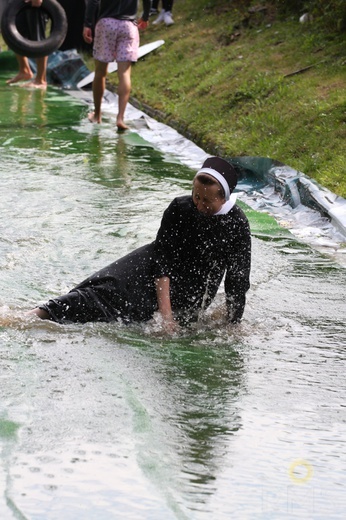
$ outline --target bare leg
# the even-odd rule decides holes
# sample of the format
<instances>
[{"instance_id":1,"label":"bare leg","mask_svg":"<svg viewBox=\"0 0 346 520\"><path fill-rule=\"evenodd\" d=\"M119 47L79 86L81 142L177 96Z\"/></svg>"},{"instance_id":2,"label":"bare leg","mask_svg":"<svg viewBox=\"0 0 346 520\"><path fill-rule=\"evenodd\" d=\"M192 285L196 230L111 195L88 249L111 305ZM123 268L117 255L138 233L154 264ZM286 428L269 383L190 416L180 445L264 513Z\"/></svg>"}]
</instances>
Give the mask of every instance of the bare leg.
<instances>
[{"instance_id":1,"label":"bare leg","mask_svg":"<svg viewBox=\"0 0 346 520\"><path fill-rule=\"evenodd\" d=\"M17 74L12 78L6 81L7 84L13 84L18 82L27 81L33 78L33 73L30 67L28 59L24 56L16 55L17 63L18 61L19 70Z\"/></svg>"},{"instance_id":2,"label":"bare leg","mask_svg":"<svg viewBox=\"0 0 346 520\"><path fill-rule=\"evenodd\" d=\"M49 314L45 311L43 309L35 308L23 315L23 313L15 313L11 312L11 314L6 314L0 313L0 327L15 327L21 324L29 323L26 318L34 317L32 318L39 318L43 320L49 320L50 318Z\"/></svg>"},{"instance_id":3,"label":"bare leg","mask_svg":"<svg viewBox=\"0 0 346 520\"><path fill-rule=\"evenodd\" d=\"M46 88L47 86L47 79L46 74L47 68L48 56L40 58L39 57L36 61L37 65L37 72L34 82L33 80L33 84L39 88Z\"/></svg>"},{"instance_id":4,"label":"bare leg","mask_svg":"<svg viewBox=\"0 0 346 520\"><path fill-rule=\"evenodd\" d=\"M37 307L38 308L36 308L32 310L27 313L29 315L35 315L40 318L44 320L45 319L50 319L49 313L44 310Z\"/></svg>"},{"instance_id":5,"label":"bare leg","mask_svg":"<svg viewBox=\"0 0 346 520\"><path fill-rule=\"evenodd\" d=\"M47 81L46 77L47 65L48 58L47 56L45 57L37 58L36 62L37 64L37 72L36 76L34 80L29 82L24 85L26 87L33 88L46 89L47 87Z\"/></svg>"},{"instance_id":6,"label":"bare leg","mask_svg":"<svg viewBox=\"0 0 346 520\"><path fill-rule=\"evenodd\" d=\"M94 123L101 123L102 119L101 108L102 101L105 89L106 79L108 68L108 63L104 63L97 60L95 60L95 75L92 88L93 92L94 107L94 111L87 116L89 120Z\"/></svg>"},{"instance_id":7,"label":"bare leg","mask_svg":"<svg viewBox=\"0 0 346 520\"><path fill-rule=\"evenodd\" d=\"M119 82L118 89L118 106L117 126L119 130L125 130L129 128L124 122L124 117L127 104L129 100L131 89L131 62L118 62L118 70L117 70Z\"/></svg>"}]
</instances>

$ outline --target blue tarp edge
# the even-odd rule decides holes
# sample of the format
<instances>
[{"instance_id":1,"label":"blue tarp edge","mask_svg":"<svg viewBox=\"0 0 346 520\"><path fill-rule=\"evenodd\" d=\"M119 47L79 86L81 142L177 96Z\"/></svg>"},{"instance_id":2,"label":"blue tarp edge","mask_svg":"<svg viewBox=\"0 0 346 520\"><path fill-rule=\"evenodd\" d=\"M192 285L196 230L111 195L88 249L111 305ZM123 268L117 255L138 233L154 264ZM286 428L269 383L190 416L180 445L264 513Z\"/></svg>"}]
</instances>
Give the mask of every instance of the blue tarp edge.
<instances>
[{"instance_id":1,"label":"blue tarp edge","mask_svg":"<svg viewBox=\"0 0 346 520\"><path fill-rule=\"evenodd\" d=\"M346 200L323 187L303 173L270 158L252 157L231 157L227 160L232 163L238 170L242 178L254 177L257 181L261 179L264 183L272 186L293 209L301 204L317 211L323 216L327 217L338 230L341 233L346 237Z\"/></svg>"}]
</instances>

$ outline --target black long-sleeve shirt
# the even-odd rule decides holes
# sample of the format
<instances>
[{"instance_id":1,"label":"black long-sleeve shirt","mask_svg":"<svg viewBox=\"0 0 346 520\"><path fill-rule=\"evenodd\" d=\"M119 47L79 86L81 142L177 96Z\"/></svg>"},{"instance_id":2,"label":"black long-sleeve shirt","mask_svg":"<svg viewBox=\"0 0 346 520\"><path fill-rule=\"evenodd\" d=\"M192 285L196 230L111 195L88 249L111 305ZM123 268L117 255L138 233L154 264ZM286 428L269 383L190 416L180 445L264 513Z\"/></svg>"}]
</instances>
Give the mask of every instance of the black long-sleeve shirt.
<instances>
[{"instance_id":1,"label":"black long-sleeve shirt","mask_svg":"<svg viewBox=\"0 0 346 520\"><path fill-rule=\"evenodd\" d=\"M96 21L102 18L114 18L124 20L135 21L137 16L138 6L138 0L88 0L86 8L84 26L89 27L93 27ZM148 22L151 3L151 0L143 0L143 10L142 19Z\"/></svg>"},{"instance_id":2,"label":"black long-sleeve shirt","mask_svg":"<svg viewBox=\"0 0 346 520\"><path fill-rule=\"evenodd\" d=\"M155 243L155 268L154 273L156 277L166 276L170 278L171 298L173 308L196 310L207 307L213 299L225 274L225 289L227 307L231 321L238 321L242 316L245 305L245 296L250 285L249 281L251 262L251 237L248 221L242 210L236 205L225 215L206 216L200 213L195 207L190 196L175 198L164 213L160 228Z\"/></svg>"}]
</instances>

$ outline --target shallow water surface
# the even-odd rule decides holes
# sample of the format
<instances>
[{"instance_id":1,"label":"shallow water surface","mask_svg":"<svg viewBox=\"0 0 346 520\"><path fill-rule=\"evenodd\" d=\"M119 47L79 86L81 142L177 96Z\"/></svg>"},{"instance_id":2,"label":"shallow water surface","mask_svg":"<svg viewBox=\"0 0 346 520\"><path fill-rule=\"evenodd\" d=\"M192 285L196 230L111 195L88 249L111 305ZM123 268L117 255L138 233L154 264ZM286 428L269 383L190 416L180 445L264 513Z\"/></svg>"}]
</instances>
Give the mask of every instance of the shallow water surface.
<instances>
[{"instance_id":1,"label":"shallow water surface","mask_svg":"<svg viewBox=\"0 0 346 520\"><path fill-rule=\"evenodd\" d=\"M24 320L0 329L1 386L0 391L0 519L64 520L127 520L263 518L343 518L346 509L345 470L346 463L345 358L345 267L298 241L271 218L247 208L253 232L253 269L247 307L240 327L227 327L223 319L223 291L201 322L172 339L160 336L155 322L128 327L118 324L61 325ZM97 127L86 122L86 107L53 88L44 93L0 85L1 220L0 227L0 318L20 314L53 295L61 294L96 270L155 237L163 210L174 196L189 192L193 171L173 155L163 154L133 131L119 136L110 120Z\"/></svg>"}]
</instances>

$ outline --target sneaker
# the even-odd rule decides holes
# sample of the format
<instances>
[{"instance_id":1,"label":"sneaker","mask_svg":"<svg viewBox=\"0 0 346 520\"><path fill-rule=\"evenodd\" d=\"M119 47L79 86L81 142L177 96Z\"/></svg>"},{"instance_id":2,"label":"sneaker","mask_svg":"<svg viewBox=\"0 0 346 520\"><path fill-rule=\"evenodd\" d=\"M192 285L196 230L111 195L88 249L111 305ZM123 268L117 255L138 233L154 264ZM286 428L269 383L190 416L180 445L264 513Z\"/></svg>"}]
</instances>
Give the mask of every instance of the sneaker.
<instances>
[{"instance_id":1,"label":"sneaker","mask_svg":"<svg viewBox=\"0 0 346 520\"><path fill-rule=\"evenodd\" d=\"M172 17L171 12L168 11L164 13L164 22L166 26L170 26L170 25L174 24L174 21Z\"/></svg>"},{"instance_id":2,"label":"sneaker","mask_svg":"<svg viewBox=\"0 0 346 520\"><path fill-rule=\"evenodd\" d=\"M164 21L165 13L166 12L162 9L159 14L159 15L155 21L154 20L153 25L156 25Z\"/></svg>"},{"instance_id":3,"label":"sneaker","mask_svg":"<svg viewBox=\"0 0 346 520\"><path fill-rule=\"evenodd\" d=\"M151 8L149 14L149 16L157 15L158 14L158 10L154 8Z\"/></svg>"}]
</instances>

